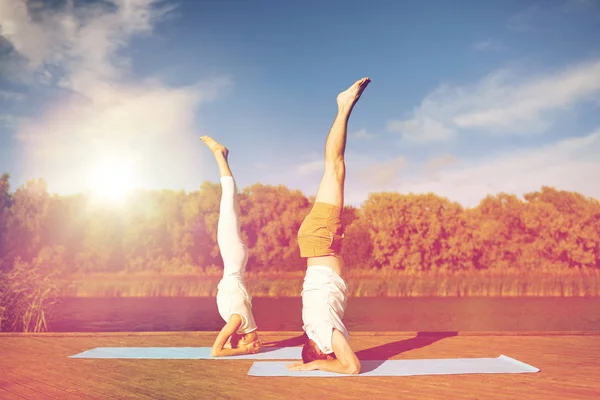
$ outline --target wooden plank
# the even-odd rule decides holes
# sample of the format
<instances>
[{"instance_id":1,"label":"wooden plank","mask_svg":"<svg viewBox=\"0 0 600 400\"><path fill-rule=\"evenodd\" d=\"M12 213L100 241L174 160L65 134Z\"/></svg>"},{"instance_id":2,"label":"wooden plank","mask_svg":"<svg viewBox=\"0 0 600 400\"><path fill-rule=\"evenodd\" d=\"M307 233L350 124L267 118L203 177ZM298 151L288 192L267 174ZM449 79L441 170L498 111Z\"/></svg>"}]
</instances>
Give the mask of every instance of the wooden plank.
<instances>
[{"instance_id":1,"label":"wooden plank","mask_svg":"<svg viewBox=\"0 0 600 400\"><path fill-rule=\"evenodd\" d=\"M86 394L82 392L73 391L66 387L61 387L56 385L56 382L52 383L49 382L42 376L37 375L35 378L30 376L26 371L22 375L18 375L13 371L4 371L1 376L6 379L20 384L28 388L37 392L42 393L52 398L72 400L86 398Z\"/></svg>"},{"instance_id":2,"label":"wooden plank","mask_svg":"<svg viewBox=\"0 0 600 400\"><path fill-rule=\"evenodd\" d=\"M253 361L241 360L128 360L70 359L69 355L99 346L211 346L215 332L197 332L193 334L147 335L46 336L42 335L3 337L0 341L0 369L10 371L10 380L19 375L22 387L56 397L63 391L73 398L172 399L216 398L245 399L249 396L264 399L311 398L354 398L359 397L385 399L428 399L435 400L484 398L489 399L519 398L556 400L565 398L600 399L600 335L505 336L441 335L351 334L351 344L361 357L403 359L465 357L494 357L502 353L538 367L542 372L535 374L420 376L329 379L325 378L251 377L246 374ZM260 335L264 343L299 343L299 332ZM42 389L50 386L55 389Z\"/></svg>"},{"instance_id":3,"label":"wooden plank","mask_svg":"<svg viewBox=\"0 0 600 400\"><path fill-rule=\"evenodd\" d=\"M0 399L3 400L21 400L24 398L22 397L17 395L3 388L0 383Z\"/></svg>"},{"instance_id":4,"label":"wooden plank","mask_svg":"<svg viewBox=\"0 0 600 400\"><path fill-rule=\"evenodd\" d=\"M3 375L0 379L0 387L6 391L15 395L23 399L29 399L33 400L40 399L53 399L53 397L49 397L44 394L29 388L17 382L11 380L5 379Z\"/></svg>"},{"instance_id":5,"label":"wooden plank","mask_svg":"<svg viewBox=\"0 0 600 400\"><path fill-rule=\"evenodd\" d=\"M85 337L147 337L157 336L162 337L166 336L181 337L196 337L215 336L220 332L216 331L158 331L156 332L42 332L38 333L30 332L0 332L0 338L5 337ZM452 332L456 336L492 336L496 337L503 336L542 336L546 337L551 336L600 336L600 330L598 331L462 331ZM425 333L417 331L353 331L352 335L357 337L366 336L412 336ZM261 334L267 336L295 336L302 335L303 331L260 331ZM427 333L435 335L443 332L432 331Z\"/></svg>"}]
</instances>

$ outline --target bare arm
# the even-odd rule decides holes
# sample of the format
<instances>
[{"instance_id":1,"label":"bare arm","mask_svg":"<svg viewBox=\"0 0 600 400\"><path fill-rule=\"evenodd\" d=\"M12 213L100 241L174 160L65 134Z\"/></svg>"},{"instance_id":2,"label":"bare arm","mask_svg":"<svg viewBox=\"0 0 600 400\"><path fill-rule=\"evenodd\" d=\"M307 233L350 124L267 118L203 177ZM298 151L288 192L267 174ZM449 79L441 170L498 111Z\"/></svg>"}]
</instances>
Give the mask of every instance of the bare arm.
<instances>
[{"instance_id":1,"label":"bare arm","mask_svg":"<svg viewBox=\"0 0 600 400\"><path fill-rule=\"evenodd\" d=\"M287 365L289 369L297 371L308 370L321 370L331 372L349 374L358 374L360 371L360 362L342 333L337 330L334 330L332 336L332 347L337 359L329 360L316 360L306 364L300 363Z\"/></svg>"},{"instance_id":2,"label":"bare arm","mask_svg":"<svg viewBox=\"0 0 600 400\"><path fill-rule=\"evenodd\" d=\"M238 330L242 322L241 317L237 314L233 314L227 323L219 333L212 347L211 354L214 357L230 356L254 353L258 352L259 348L259 342L257 341L251 343L237 348L225 348L225 345L230 337Z\"/></svg>"},{"instance_id":3,"label":"bare arm","mask_svg":"<svg viewBox=\"0 0 600 400\"><path fill-rule=\"evenodd\" d=\"M224 348L217 354L213 353L213 357L221 357L241 355L257 353L260 349L259 341L254 341L254 342L247 344L237 348Z\"/></svg>"}]
</instances>

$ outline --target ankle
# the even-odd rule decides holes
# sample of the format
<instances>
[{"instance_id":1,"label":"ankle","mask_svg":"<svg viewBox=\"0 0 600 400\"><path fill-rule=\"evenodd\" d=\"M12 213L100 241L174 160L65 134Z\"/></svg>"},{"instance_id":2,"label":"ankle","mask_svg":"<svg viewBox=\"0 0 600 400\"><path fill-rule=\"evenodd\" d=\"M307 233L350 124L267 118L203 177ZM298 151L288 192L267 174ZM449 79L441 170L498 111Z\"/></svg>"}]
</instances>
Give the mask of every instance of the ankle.
<instances>
[{"instance_id":1,"label":"ankle","mask_svg":"<svg viewBox=\"0 0 600 400\"><path fill-rule=\"evenodd\" d=\"M218 152L214 152L213 154L217 162L218 163L222 162L227 163L227 156L226 152L220 151L216 151Z\"/></svg>"},{"instance_id":2,"label":"ankle","mask_svg":"<svg viewBox=\"0 0 600 400\"><path fill-rule=\"evenodd\" d=\"M353 105L347 105L343 104L345 105L338 105L338 114L337 112L338 117L343 117L348 118L350 115L352 111L353 107Z\"/></svg>"}]
</instances>

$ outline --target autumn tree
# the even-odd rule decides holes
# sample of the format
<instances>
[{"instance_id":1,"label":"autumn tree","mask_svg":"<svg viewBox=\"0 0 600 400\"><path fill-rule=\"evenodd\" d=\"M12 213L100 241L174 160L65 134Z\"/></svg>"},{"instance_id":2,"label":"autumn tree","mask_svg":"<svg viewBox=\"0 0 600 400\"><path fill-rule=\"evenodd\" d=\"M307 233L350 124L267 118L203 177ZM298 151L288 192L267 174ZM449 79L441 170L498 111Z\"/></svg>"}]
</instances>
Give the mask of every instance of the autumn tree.
<instances>
[{"instance_id":1,"label":"autumn tree","mask_svg":"<svg viewBox=\"0 0 600 400\"><path fill-rule=\"evenodd\" d=\"M488 196L480 202L479 206L467 213L467 220L472 229L473 251L473 258L474 266L478 269L508 269L517 267L523 250L523 241L524 229L522 221L522 202L515 196L501 193L495 196Z\"/></svg>"},{"instance_id":2,"label":"autumn tree","mask_svg":"<svg viewBox=\"0 0 600 400\"><path fill-rule=\"evenodd\" d=\"M248 269L296 270L305 265L299 254L297 243L297 232L304 218L312 206L304 195L299 190L291 191L283 186L273 186L256 184L245 189L244 196L241 200L241 225L250 251Z\"/></svg>"},{"instance_id":3,"label":"autumn tree","mask_svg":"<svg viewBox=\"0 0 600 400\"><path fill-rule=\"evenodd\" d=\"M348 266L359 269L389 268L418 273L424 271L497 270L518 270L526 272L600 268L600 201L576 193L542 187L540 191L525 194L522 198L504 193L488 196L476 207L465 209L458 204L433 194L374 193L360 207L344 206L342 218L346 236L341 252ZM43 180L31 180L10 194L8 174L0 176L0 263L3 271L11 270L18 258L22 269L32 265L49 266L66 273L89 272L147 271L167 273L222 265L217 239L221 187L219 183L205 182L198 190L191 192L163 190L134 192L124 207L98 203L86 195L50 196ZM315 199L283 186L256 184L239 191L239 202L242 236L249 249L248 269L262 272L302 270L306 265L297 248L297 231Z\"/></svg>"},{"instance_id":4,"label":"autumn tree","mask_svg":"<svg viewBox=\"0 0 600 400\"><path fill-rule=\"evenodd\" d=\"M373 245L369 230L369 223L361 209L357 209L346 205L342 216L342 220L344 227L345 238L342 245L341 256L343 257L345 265L351 268L362 269L367 269L375 267L373 260Z\"/></svg>"},{"instance_id":5,"label":"autumn tree","mask_svg":"<svg viewBox=\"0 0 600 400\"><path fill-rule=\"evenodd\" d=\"M544 258L546 263L553 264L559 268L597 268L600 264L600 202L595 199L585 197L578 193L561 191L548 187L543 187L540 192L529 193L523 196L528 202L528 206L524 213L524 218L527 227L535 237L534 244L537 252Z\"/></svg>"},{"instance_id":6,"label":"autumn tree","mask_svg":"<svg viewBox=\"0 0 600 400\"><path fill-rule=\"evenodd\" d=\"M368 227L373 247L373 260L376 266L390 267L415 272L429 270L433 268L461 268L465 265L469 266L469 254L465 254L457 246L454 237L465 228L465 223L462 219L462 209L457 203L451 203L446 199L432 194L418 195L403 195L396 193L372 193L363 205L364 216L368 222Z\"/></svg>"}]
</instances>

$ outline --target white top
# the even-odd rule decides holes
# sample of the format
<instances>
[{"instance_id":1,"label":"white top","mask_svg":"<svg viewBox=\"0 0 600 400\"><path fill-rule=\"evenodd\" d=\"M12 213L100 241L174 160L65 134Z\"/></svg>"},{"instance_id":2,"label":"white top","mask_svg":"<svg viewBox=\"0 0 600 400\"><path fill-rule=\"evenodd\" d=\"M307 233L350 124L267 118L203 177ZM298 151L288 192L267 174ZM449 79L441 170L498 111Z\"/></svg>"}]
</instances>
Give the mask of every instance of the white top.
<instances>
[{"instance_id":1,"label":"white top","mask_svg":"<svg viewBox=\"0 0 600 400\"><path fill-rule=\"evenodd\" d=\"M321 351L326 354L332 354L332 339L333 329L338 329L348 341L348 332L342 321L347 303L347 287L345 281L328 266L308 266L303 284L302 297L303 307L302 312L303 328L309 338L315 342Z\"/></svg>"},{"instance_id":2,"label":"white top","mask_svg":"<svg viewBox=\"0 0 600 400\"><path fill-rule=\"evenodd\" d=\"M233 314L237 314L241 317L242 322L237 332L239 334L245 334L256 330L257 326L252 311L251 297L247 291L244 282L236 277L230 276L226 276L220 282L218 286L217 297L217 305L220 316L227 322Z\"/></svg>"}]
</instances>

